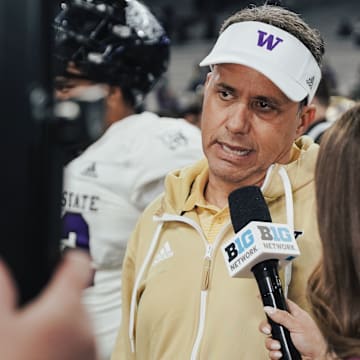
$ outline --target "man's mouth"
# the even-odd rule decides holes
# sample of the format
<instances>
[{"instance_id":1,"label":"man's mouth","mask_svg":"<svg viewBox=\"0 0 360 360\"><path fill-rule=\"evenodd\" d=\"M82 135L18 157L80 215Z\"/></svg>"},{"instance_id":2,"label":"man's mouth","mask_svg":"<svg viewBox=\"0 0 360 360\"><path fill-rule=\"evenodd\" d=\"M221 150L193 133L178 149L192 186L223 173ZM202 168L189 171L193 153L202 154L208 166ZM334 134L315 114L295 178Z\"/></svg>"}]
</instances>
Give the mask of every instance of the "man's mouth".
<instances>
[{"instance_id":1,"label":"man's mouth","mask_svg":"<svg viewBox=\"0 0 360 360\"><path fill-rule=\"evenodd\" d=\"M249 154L249 153L253 150L244 148L233 146L232 146L222 143L220 143L220 145L224 151L224 152L228 153L232 155L241 156L245 156Z\"/></svg>"}]
</instances>

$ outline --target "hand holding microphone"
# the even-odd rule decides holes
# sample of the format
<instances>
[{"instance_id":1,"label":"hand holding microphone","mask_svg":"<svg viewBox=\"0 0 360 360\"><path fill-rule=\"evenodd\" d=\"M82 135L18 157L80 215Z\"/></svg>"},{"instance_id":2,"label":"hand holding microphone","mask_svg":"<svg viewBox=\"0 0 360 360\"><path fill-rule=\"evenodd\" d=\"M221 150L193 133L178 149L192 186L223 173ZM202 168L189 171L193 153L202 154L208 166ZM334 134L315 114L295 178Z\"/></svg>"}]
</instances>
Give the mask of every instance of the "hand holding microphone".
<instances>
[{"instance_id":1,"label":"hand holding microphone","mask_svg":"<svg viewBox=\"0 0 360 360\"><path fill-rule=\"evenodd\" d=\"M235 190L229 196L229 203L231 219L236 235L232 240L222 246L222 250L230 276L235 277L250 277L255 276L264 305L269 306L283 310L287 310L286 303L278 273L278 265L284 265L300 254L293 232L286 224L273 224L267 205L259 187L251 186ZM284 360L300 360L301 356L292 343L289 332L286 328L274 322L268 317L272 330L272 337L280 342Z\"/></svg>"},{"instance_id":2,"label":"hand holding microphone","mask_svg":"<svg viewBox=\"0 0 360 360\"><path fill-rule=\"evenodd\" d=\"M326 359L327 348L327 344L321 332L315 322L309 314L295 303L288 299L287 300L287 305L290 312L273 308L264 308L268 316L277 323L286 327L290 332L293 343L304 358L311 359ZM265 346L269 353L270 359L278 360L282 350L278 341L268 336L265 340ZM266 335L271 334L271 328L267 321L263 320L259 326L259 330Z\"/></svg>"}]
</instances>

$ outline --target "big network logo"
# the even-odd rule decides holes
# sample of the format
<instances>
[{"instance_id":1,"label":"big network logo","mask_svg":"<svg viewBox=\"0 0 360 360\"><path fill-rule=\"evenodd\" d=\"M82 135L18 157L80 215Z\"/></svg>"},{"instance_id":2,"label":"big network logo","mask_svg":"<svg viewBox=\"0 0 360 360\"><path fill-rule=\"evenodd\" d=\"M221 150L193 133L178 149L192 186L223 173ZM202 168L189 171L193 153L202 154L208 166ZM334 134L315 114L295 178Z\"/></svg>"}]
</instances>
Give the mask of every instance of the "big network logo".
<instances>
[{"instance_id":1,"label":"big network logo","mask_svg":"<svg viewBox=\"0 0 360 360\"><path fill-rule=\"evenodd\" d=\"M279 243L280 247L284 248L283 244L291 244L293 241L293 237L288 227L279 225L255 225L255 229L259 231L255 231L251 228L246 229L245 228L243 232L239 232L233 241L227 246L224 249L228 256L228 262L230 262L238 256L252 248L255 253L257 248L252 246L255 244L255 237L258 236L261 241L273 241Z\"/></svg>"},{"instance_id":2,"label":"big network logo","mask_svg":"<svg viewBox=\"0 0 360 360\"><path fill-rule=\"evenodd\" d=\"M230 276L240 277L252 277L251 269L255 264L268 259L278 259L280 266L284 265L300 254L293 232L288 225L269 222L252 221L242 229L229 241L222 246L222 251Z\"/></svg>"},{"instance_id":3,"label":"big network logo","mask_svg":"<svg viewBox=\"0 0 360 360\"><path fill-rule=\"evenodd\" d=\"M265 46L267 50L271 51L277 46L284 41L282 39L272 34L267 34L269 33L259 30L258 31L258 39L257 46L262 47L264 47Z\"/></svg>"}]
</instances>

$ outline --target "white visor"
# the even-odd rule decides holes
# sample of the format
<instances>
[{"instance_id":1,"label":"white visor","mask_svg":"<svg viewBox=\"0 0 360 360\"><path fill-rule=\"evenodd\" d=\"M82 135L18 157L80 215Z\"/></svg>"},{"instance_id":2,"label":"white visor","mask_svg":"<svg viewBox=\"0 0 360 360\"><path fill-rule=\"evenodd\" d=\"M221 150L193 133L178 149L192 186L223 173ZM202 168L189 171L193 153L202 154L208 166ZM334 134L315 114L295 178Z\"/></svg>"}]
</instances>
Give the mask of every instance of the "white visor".
<instances>
[{"instance_id":1,"label":"white visor","mask_svg":"<svg viewBox=\"0 0 360 360\"><path fill-rule=\"evenodd\" d=\"M308 104L311 102L319 84L321 77L321 70L314 57L304 44L291 34L277 27L265 23L252 21L246 21L232 24L222 32L210 53L201 61L200 66L209 66L217 64L231 63L244 65L254 69L260 72L272 81L287 97L293 101L298 102L306 98Z\"/></svg>"}]
</instances>

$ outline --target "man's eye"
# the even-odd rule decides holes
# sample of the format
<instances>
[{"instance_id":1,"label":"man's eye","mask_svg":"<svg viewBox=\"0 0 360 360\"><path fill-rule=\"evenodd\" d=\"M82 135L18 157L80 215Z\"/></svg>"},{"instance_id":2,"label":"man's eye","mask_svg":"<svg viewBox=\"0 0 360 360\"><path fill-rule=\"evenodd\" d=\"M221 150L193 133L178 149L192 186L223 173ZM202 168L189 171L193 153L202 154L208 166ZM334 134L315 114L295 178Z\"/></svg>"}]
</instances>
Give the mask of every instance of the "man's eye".
<instances>
[{"instance_id":1,"label":"man's eye","mask_svg":"<svg viewBox=\"0 0 360 360\"><path fill-rule=\"evenodd\" d=\"M55 87L57 91L59 91L64 92L69 90L69 88L67 86L63 85L59 85Z\"/></svg>"},{"instance_id":2,"label":"man's eye","mask_svg":"<svg viewBox=\"0 0 360 360\"><path fill-rule=\"evenodd\" d=\"M260 110L265 111L270 111L275 110L275 107L270 103L264 100L256 100L253 104L254 107Z\"/></svg>"},{"instance_id":3,"label":"man's eye","mask_svg":"<svg viewBox=\"0 0 360 360\"><path fill-rule=\"evenodd\" d=\"M264 101L259 101L258 103L259 107L263 108L267 108L270 107L268 103Z\"/></svg>"},{"instance_id":4,"label":"man's eye","mask_svg":"<svg viewBox=\"0 0 360 360\"><path fill-rule=\"evenodd\" d=\"M74 88L75 86L74 84L66 82L57 82L59 83L55 83L55 89L58 91L65 92L70 90Z\"/></svg>"},{"instance_id":5,"label":"man's eye","mask_svg":"<svg viewBox=\"0 0 360 360\"><path fill-rule=\"evenodd\" d=\"M55 84L55 88L58 92L59 91L63 92L68 90L69 88L64 84Z\"/></svg>"},{"instance_id":6,"label":"man's eye","mask_svg":"<svg viewBox=\"0 0 360 360\"><path fill-rule=\"evenodd\" d=\"M219 92L218 92L221 99L225 100L229 100L232 98L232 94L229 91L225 90L219 90Z\"/></svg>"}]
</instances>

